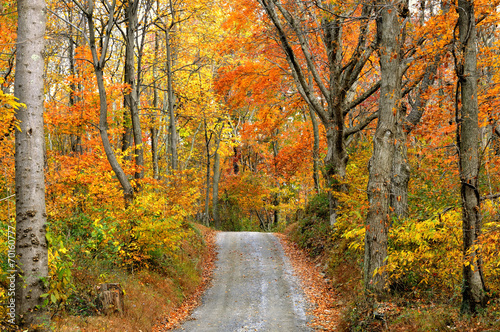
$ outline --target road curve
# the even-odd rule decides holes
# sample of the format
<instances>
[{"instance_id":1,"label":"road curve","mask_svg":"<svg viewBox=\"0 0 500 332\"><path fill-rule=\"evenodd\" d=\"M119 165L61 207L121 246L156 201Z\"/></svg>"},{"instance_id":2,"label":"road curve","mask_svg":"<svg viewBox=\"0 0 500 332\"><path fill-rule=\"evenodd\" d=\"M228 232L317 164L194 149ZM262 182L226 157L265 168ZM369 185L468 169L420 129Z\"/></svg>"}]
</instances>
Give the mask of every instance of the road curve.
<instances>
[{"instance_id":1,"label":"road curve","mask_svg":"<svg viewBox=\"0 0 500 332\"><path fill-rule=\"evenodd\" d=\"M293 275L291 266L283 251L280 242L274 235L267 233L245 232L222 232L217 234L218 258L213 277L212 285L202 297L202 305L195 309L189 319L179 328L174 331L213 332L273 331L300 332L313 330L307 326L308 318L306 314L307 304L297 278Z\"/></svg>"}]
</instances>

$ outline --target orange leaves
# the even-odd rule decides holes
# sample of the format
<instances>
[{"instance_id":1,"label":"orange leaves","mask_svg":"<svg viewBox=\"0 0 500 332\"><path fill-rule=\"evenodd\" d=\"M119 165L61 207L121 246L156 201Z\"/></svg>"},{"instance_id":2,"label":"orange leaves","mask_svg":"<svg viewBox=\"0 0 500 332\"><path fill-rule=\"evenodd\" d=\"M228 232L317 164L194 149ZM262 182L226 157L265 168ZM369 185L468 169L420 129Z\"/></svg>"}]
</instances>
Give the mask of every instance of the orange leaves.
<instances>
[{"instance_id":1,"label":"orange leaves","mask_svg":"<svg viewBox=\"0 0 500 332\"><path fill-rule=\"evenodd\" d=\"M7 78L9 76L4 74L13 70L15 45L17 36L17 16L16 1L10 0L2 0L0 7L0 71L3 77Z\"/></svg>"},{"instance_id":2,"label":"orange leaves","mask_svg":"<svg viewBox=\"0 0 500 332\"><path fill-rule=\"evenodd\" d=\"M269 189L268 182L263 174L256 174L248 172L242 172L238 175L231 175L221 179L221 188L224 188L224 194L221 195L219 199L223 202L227 202L229 204L233 204L249 214L255 209L261 209L264 203L264 199L269 195Z\"/></svg>"},{"instance_id":3,"label":"orange leaves","mask_svg":"<svg viewBox=\"0 0 500 332\"><path fill-rule=\"evenodd\" d=\"M279 93L285 88L282 84L282 73L278 68L270 66L263 58L258 59L240 59L236 64L223 67L219 70L217 78L215 82L215 89L220 96L226 96L228 104L231 108L242 108L251 105L254 107L262 105L269 106L280 102L283 95Z\"/></svg>"},{"instance_id":4,"label":"orange leaves","mask_svg":"<svg viewBox=\"0 0 500 332\"><path fill-rule=\"evenodd\" d=\"M330 285L330 281L324 278L322 272L319 267L312 262L305 252L301 251L296 244L291 242L283 235L277 234L280 241L287 256L290 260L294 269L295 273L301 280L303 289L308 299L314 306L310 313L313 316L310 325L314 328L320 330L334 331L339 327L340 318L339 303L342 303Z\"/></svg>"}]
</instances>

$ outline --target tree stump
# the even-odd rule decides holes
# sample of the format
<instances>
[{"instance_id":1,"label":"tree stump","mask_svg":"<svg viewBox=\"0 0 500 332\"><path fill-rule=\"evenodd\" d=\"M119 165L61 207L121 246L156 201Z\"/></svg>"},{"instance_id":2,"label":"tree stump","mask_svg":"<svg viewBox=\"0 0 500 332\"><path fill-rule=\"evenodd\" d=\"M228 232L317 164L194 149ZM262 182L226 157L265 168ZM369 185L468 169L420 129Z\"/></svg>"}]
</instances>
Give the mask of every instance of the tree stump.
<instances>
[{"instance_id":1,"label":"tree stump","mask_svg":"<svg viewBox=\"0 0 500 332\"><path fill-rule=\"evenodd\" d=\"M103 314L107 315L117 312L123 315L124 311L124 293L119 283L105 283L98 286L97 287L98 294L97 299L98 304Z\"/></svg>"}]
</instances>

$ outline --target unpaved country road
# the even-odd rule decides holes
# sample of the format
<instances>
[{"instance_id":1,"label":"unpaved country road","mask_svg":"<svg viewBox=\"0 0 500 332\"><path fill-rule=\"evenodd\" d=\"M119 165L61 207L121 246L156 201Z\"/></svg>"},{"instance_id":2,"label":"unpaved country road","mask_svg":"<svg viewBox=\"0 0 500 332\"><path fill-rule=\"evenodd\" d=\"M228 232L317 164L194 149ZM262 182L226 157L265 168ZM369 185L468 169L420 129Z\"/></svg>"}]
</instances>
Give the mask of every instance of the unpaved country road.
<instances>
[{"instance_id":1,"label":"unpaved country road","mask_svg":"<svg viewBox=\"0 0 500 332\"><path fill-rule=\"evenodd\" d=\"M281 331L292 332L313 331L307 325L308 318L306 314L307 304L297 278L293 274L291 266L283 251L280 242L274 235L266 233L244 232L222 232L217 234L218 259L213 278L212 285L206 292L202 298L202 305L194 310L191 316L177 331L188 331L199 332L212 331L216 332L271 331Z\"/></svg>"}]
</instances>

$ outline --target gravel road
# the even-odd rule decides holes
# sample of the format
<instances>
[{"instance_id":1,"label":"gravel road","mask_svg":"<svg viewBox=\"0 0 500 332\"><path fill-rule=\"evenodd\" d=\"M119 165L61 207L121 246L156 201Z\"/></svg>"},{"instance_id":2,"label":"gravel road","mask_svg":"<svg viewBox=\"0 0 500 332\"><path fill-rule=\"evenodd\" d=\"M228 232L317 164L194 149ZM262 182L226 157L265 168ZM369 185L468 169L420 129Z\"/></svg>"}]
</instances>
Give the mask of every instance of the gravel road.
<instances>
[{"instance_id":1,"label":"gravel road","mask_svg":"<svg viewBox=\"0 0 500 332\"><path fill-rule=\"evenodd\" d=\"M202 305L194 310L191 316L177 331L184 331L203 332L207 331L222 332L265 331L284 331L288 332L297 331L313 331L307 326L308 318L306 314L307 304L297 278L292 273L292 269L279 241L274 235L267 233L245 232L222 232L217 234L218 258L211 287L206 292L202 298Z\"/></svg>"}]
</instances>

